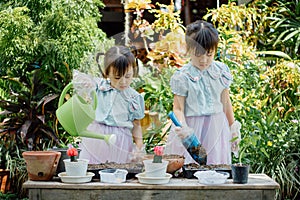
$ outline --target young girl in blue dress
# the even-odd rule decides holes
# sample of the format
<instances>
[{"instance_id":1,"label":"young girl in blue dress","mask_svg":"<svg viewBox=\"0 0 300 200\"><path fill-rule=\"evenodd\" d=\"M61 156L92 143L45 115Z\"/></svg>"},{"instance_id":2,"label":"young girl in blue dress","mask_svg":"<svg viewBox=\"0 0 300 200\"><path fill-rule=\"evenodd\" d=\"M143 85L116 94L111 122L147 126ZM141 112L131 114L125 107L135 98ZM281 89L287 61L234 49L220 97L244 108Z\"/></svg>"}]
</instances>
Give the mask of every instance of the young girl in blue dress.
<instances>
[{"instance_id":1,"label":"young girl in blue dress","mask_svg":"<svg viewBox=\"0 0 300 200\"><path fill-rule=\"evenodd\" d=\"M207 157L207 164L231 164L231 151L237 153L237 149L239 140L238 138L240 126L239 122L235 121L232 106L229 95L229 88L232 81L232 76L228 67L226 64L213 60L216 52L219 40L217 30L208 22L199 20L187 26L186 35L187 52L190 53L190 62L174 73L170 82L171 88L174 95L173 107L173 111L177 117L182 123L184 127L173 127L170 132L166 146L166 153L171 154L185 155L185 163L196 163L181 143L181 139L194 132L195 134L206 151ZM231 142L233 137L236 138L235 142Z\"/></svg>"},{"instance_id":2,"label":"young girl in blue dress","mask_svg":"<svg viewBox=\"0 0 300 200\"><path fill-rule=\"evenodd\" d=\"M75 91L76 91L76 85L85 90L89 88L95 88L98 100L98 104L96 110L96 119L88 128L88 130L102 134L116 134L116 142L113 144L107 144L104 140L89 138L82 138L80 145L81 150L80 154L80 158L88 159L90 164L96 164L108 162L125 163L131 162L134 156L142 155L144 148L142 136L142 131L140 121L144 116L144 99L137 91L130 87L134 76L137 74L137 67L134 56L131 52L129 48L122 46L114 46L107 51L104 58L104 63L103 78L91 78L87 75L79 72L74 72L73 79Z\"/></svg>"}]
</instances>

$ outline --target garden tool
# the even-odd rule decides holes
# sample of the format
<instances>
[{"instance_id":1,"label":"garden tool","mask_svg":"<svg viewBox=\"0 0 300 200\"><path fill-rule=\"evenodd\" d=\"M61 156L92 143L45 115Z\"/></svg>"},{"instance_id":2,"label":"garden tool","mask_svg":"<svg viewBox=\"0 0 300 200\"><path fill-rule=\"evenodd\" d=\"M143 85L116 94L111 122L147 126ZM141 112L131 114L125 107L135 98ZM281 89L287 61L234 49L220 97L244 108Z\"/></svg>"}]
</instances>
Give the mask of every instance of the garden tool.
<instances>
[{"instance_id":1,"label":"garden tool","mask_svg":"<svg viewBox=\"0 0 300 200\"><path fill-rule=\"evenodd\" d=\"M186 137L181 139L181 141L182 143L189 153L194 160L201 165L206 165L207 160L207 156L205 148L203 147L202 146L198 139L193 132L189 134ZM182 125L179 121L174 113L174 112L171 111L169 114L170 119L171 119L175 126L182 127Z\"/></svg>"},{"instance_id":2,"label":"garden tool","mask_svg":"<svg viewBox=\"0 0 300 200\"><path fill-rule=\"evenodd\" d=\"M63 104L67 92L73 85L71 81L63 90L60 96L58 106L56 113L58 120L62 126L70 135L83 137L100 139L104 140L109 144L114 144L116 140L116 136L113 134L109 135L105 135L93 132L87 130L88 125L89 125L94 121L95 117L95 110L97 106L97 99L96 92L93 92L93 103L89 103L82 98L82 97L77 94L75 94L68 100Z\"/></svg>"}]
</instances>

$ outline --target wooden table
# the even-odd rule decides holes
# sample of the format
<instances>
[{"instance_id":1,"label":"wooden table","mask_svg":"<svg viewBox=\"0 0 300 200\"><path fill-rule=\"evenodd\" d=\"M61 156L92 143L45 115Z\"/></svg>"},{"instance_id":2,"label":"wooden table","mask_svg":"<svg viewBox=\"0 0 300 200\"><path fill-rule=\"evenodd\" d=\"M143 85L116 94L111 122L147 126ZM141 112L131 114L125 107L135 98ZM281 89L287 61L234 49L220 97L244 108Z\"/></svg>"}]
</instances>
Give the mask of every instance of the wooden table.
<instances>
[{"instance_id":1,"label":"wooden table","mask_svg":"<svg viewBox=\"0 0 300 200\"><path fill-rule=\"evenodd\" d=\"M156 199L161 200L166 199L179 200L188 199L197 199L218 200L222 199L239 200L257 200L261 199L266 200L274 200L276 189L279 189L279 184L266 175L264 174L249 174L248 184L233 184L232 179L229 179L225 184L215 185L207 185L199 184L197 179L171 178L169 184L159 185L154 185L140 184L137 179L132 179L128 180L124 183L116 184L101 183L98 179L88 183L78 184L63 183L58 179L51 181L28 181L23 184L23 187L29 191L29 200L100 200L105 199L110 200L115 199L119 200L123 199L130 200L152 200Z\"/></svg>"}]
</instances>

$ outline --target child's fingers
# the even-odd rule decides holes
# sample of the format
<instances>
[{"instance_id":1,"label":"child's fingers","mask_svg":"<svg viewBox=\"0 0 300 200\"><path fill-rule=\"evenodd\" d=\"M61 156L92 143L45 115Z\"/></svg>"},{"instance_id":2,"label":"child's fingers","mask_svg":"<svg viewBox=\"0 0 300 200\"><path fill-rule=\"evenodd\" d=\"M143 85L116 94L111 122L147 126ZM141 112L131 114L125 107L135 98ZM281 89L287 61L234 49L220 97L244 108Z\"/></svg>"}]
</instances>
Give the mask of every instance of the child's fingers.
<instances>
[{"instance_id":1,"label":"child's fingers","mask_svg":"<svg viewBox=\"0 0 300 200\"><path fill-rule=\"evenodd\" d=\"M180 127L175 127L175 131L181 131L183 129Z\"/></svg>"}]
</instances>

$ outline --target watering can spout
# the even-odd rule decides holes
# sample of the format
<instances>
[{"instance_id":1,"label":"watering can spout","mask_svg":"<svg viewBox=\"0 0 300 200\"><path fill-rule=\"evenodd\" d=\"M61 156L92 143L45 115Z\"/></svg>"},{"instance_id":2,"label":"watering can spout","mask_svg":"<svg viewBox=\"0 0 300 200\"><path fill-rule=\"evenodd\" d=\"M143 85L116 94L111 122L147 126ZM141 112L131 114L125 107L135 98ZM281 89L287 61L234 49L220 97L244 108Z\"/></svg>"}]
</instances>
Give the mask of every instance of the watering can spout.
<instances>
[{"instance_id":1,"label":"watering can spout","mask_svg":"<svg viewBox=\"0 0 300 200\"><path fill-rule=\"evenodd\" d=\"M87 130L87 128L95 119L95 112L97 105L97 97L94 91L94 103L87 103L86 101L76 94L75 94L68 100L63 104L67 91L71 88L73 84L69 83L64 89L61 94L59 101L58 108L56 111L56 115L58 120L64 129L71 135L76 137L76 136L92 138L105 140L109 144L115 143L116 139L116 135L105 135L93 132Z\"/></svg>"},{"instance_id":2,"label":"watering can spout","mask_svg":"<svg viewBox=\"0 0 300 200\"><path fill-rule=\"evenodd\" d=\"M116 141L116 135L114 134L105 135L101 134L95 134L94 132L88 131L83 131L79 136L90 138L100 139L104 140L107 144L114 144Z\"/></svg>"}]
</instances>

